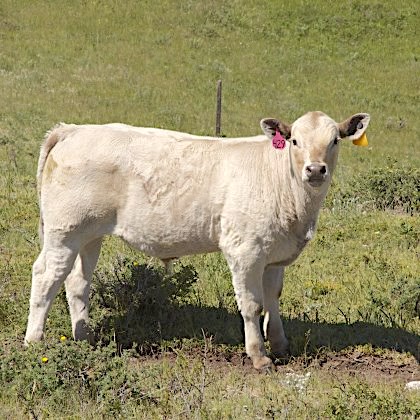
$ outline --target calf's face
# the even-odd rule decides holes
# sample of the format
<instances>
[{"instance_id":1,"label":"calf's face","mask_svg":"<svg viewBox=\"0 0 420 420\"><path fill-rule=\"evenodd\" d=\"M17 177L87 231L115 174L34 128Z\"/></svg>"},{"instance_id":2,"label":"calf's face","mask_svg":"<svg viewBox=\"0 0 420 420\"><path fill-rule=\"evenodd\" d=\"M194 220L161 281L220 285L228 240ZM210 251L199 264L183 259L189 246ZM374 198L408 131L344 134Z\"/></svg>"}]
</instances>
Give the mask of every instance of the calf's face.
<instances>
[{"instance_id":1,"label":"calf's face","mask_svg":"<svg viewBox=\"0 0 420 420\"><path fill-rule=\"evenodd\" d=\"M289 142L288 151L279 149L278 153L289 153L292 176L299 177L304 185L316 189L329 183L338 158L339 143L343 139L357 140L362 138L368 125L370 118L368 114L356 114L341 123L337 123L326 115L320 112L310 112L301 117L291 125L282 122L276 119L269 118L261 120L261 126L264 132L273 142L273 147L281 149L285 146L284 140ZM367 144L367 140L362 142Z\"/></svg>"}]
</instances>

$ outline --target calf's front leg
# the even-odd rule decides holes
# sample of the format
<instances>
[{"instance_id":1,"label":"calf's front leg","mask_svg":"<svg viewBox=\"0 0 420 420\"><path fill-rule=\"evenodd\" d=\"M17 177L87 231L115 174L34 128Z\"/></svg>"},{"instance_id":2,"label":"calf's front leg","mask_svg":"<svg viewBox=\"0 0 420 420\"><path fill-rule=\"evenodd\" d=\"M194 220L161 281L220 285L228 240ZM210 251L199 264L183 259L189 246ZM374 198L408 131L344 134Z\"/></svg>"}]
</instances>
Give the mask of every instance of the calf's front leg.
<instances>
[{"instance_id":1,"label":"calf's front leg","mask_svg":"<svg viewBox=\"0 0 420 420\"><path fill-rule=\"evenodd\" d=\"M235 292L236 300L244 322L245 342L246 353L251 358L254 368L261 370L268 369L273 366L271 359L267 356L262 335L259 321L263 306L263 297L262 276L264 268L261 263L249 264L233 260L232 258L226 257L232 273L232 280Z\"/></svg>"},{"instance_id":2,"label":"calf's front leg","mask_svg":"<svg viewBox=\"0 0 420 420\"><path fill-rule=\"evenodd\" d=\"M288 355L289 349L289 344L284 332L283 326L279 312L279 299L282 292L284 272L284 267L277 265L270 265L265 268L263 278L264 313L264 322L263 327L265 336L269 341L273 355L277 357L284 357Z\"/></svg>"}]
</instances>

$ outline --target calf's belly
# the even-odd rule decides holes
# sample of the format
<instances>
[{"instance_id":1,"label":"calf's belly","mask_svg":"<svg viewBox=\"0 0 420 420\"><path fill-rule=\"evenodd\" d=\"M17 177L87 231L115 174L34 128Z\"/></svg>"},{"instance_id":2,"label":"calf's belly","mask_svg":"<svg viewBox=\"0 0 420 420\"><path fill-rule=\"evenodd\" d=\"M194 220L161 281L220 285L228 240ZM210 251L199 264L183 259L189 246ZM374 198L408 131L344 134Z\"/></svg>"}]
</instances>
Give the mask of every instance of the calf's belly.
<instances>
[{"instance_id":1,"label":"calf's belly","mask_svg":"<svg viewBox=\"0 0 420 420\"><path fill-rule=\"evenodd\" d=\"M219 250L218 237L210 225L198 225L194 223L187 223L188 219L182 223L175 224L171 223L170 216L159 220L153 219L134 220L130 222L118 223L112 233L121 238L133 247L149 255L163 259L175 258L187 255L212 252Z\"/></svg>"}]
</instances>

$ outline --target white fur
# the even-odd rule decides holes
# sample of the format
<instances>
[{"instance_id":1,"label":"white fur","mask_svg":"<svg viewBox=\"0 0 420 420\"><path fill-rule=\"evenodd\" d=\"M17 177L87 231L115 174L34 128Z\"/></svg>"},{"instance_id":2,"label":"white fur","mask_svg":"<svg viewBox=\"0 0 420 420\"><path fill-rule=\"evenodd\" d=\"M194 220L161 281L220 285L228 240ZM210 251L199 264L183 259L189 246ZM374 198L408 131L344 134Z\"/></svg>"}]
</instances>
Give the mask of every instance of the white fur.
<instances>
[{"instance_id":1,"label":"white fur","mask_svg":"<svg viewBox=\"0 0 420 420\"><path fill-rule=\"evenodd\" d=\"M260 137L225 139L194 136L173 131L133 127L122 124L76 126L61 124L48 133L41 149L38 171L38 183L44 240L42 250L34 264L29 318L25 341L32 342L42 339L48 311L59 288L65 283L72 321L73 334L76 339L89 338L88 321L88 299L91 277L99 255L102 236L110 234L117 235L137 249L166 261L183 255L221 250L225 256L232 273L232 279L238 306L244 319L246 351L257 368L268 367L272 362L267 358L259 323L260 312L265 311L264 331L275 354L283 354L288 346L279 314L278 301L282 289L284 266L293 262L314 233L319 210L328 188L337 158L338 147L332 147L331 142L338 132L338 125L322 113L308 113L294 123L291 132L300 144L296 147L290 144L283 150L274 150L269 139ZM323 185L312 188L304 177L302 163L315 162L325 163L329 167Z\"/></svg>"}]
</instances>

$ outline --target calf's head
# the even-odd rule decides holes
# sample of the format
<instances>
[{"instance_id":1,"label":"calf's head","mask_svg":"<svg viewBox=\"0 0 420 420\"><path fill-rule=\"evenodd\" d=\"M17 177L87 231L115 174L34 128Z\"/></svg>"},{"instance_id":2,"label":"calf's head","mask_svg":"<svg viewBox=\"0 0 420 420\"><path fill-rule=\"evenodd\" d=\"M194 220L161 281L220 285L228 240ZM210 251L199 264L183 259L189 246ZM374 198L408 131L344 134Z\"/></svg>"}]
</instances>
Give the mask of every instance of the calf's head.
<instances>
[{"instance_id":1,"label":"calf's head","mask_svg":"<svg viewBox=\"0 0 420 420\"><path fill-rule=\"evenodd\" d=\"M292 176L300 178L303 184L309 188L316 189L329 183L338 158L339 143L346 138L353 141L364 138L364 134L370 120L370 115L363 113L356 114L341 123L337 123L329 117L321 112L309 112L290 125L273 118L266 118L261 121L261 126L267 137L273 140L273 146L280 149L276 153L289 153ZM284 146L284 141L290 142L288 149L281 150ZM362 142L367 144L367 140Z\"/></svg>"}]
</instances>

